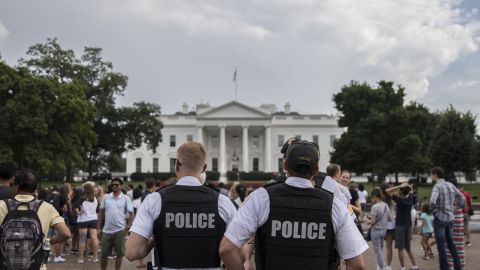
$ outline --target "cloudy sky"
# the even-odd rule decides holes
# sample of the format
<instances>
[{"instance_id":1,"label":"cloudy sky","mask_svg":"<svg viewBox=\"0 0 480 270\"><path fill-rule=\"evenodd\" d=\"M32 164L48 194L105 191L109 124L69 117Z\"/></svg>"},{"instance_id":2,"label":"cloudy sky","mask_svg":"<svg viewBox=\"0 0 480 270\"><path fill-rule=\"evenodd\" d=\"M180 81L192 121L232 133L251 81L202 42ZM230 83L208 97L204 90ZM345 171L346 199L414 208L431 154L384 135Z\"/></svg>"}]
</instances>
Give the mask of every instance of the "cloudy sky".
<instances>
[{"instance_id":1,"label":"cloudy sky","mask_svg":"<svg viewBox=\"0 0 480 270\"><path fill-rule=\"evenodd\" d=\"M217 106L234 99L233 71L238 67L238 101L257 106L263 103L275 103L280 109L288 100L292 105L292 109L304 113L334 113L331 96L351 80L366 81L372 84L382 79L391 80L406 87L408 100L418 100L433 109L442 109L451 104L461 110L470 110L480 116L480 0L405 0L401 1L381 0L239 0L235 1L221 0L106 0L102 1L28 0L20 1L0 0L0 51L6 62L14 66L30 45L45 42L48 37L57 37L64 48L74 49L79 56L84 46L103 47L105 58L113 62L115 70L128 75L129 83L124 97L117 99L122 106L143 100L160 104L164 113L172 113L180 109L183 101L192 106L203 101Z\"/></svg>"}]
</instances>

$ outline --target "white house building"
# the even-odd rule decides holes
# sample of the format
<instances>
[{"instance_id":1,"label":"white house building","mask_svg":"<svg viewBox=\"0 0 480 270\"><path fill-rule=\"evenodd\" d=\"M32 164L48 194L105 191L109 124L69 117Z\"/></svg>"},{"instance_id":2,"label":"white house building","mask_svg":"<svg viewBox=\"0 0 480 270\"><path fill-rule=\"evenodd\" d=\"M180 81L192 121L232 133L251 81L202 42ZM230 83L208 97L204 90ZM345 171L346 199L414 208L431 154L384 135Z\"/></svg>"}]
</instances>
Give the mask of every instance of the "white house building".
<instances>
[{"instance_id":1,"label":"white house building","mask_svg":"<svg viewBox=\"0 0 480 270\"><path fill-rule=\"evenodd\" d=\"M316 114L301 114L291 111L289 103L285 104L283 111L277 111L274 104L265 104L258 107L249 106L236 101L232 101L217 107L213 107L208 104L198 104L194 111L189 111L188 105L184 103L181 111L174 114L160 116L164 126L162 130L163 140L158 147L155 153L144 146L126 153L127 173L140 172L165 172L174 171L174 166L177 148L183 143L189 141L197 141L204 144L207 152L207 170L219 171L221 176L225 176L227 171L262 171L267 172L280 171L283 165L281 149L285 141L292 137L296 137L317 143L320 149L320 170L324 171L329 162L333 142L342 135L343 129L337 126L337 116Z\"/></svg>"}]
</instances>

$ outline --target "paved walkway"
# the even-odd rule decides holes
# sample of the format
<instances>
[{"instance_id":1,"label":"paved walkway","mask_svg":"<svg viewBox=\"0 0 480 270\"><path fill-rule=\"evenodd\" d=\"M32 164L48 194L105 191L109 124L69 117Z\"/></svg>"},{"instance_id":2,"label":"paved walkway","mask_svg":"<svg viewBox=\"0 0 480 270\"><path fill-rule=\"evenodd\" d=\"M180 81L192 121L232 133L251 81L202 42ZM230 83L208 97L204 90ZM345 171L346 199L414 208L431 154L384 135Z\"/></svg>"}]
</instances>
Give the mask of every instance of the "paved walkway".
<instances>
[{"instance_id":1,"label":"paved walkway","mask_svg":"<svg viewBox=\"0 0 480 270\"><path fill-rule=\"evenodd\" d=\"M89 270L100 269L100 263L89 263L79 264L76 262L77 256L70 255L72 256L66 256L67 262L59 264L48 264L48 270ZM466 248L466 269L480 269L480 234L472 234L472 246ZM438 269L438 258L427 260L422 260L423 254L420 244L420 236L416 235L413 238L412 247L415 254L418 266L422 270L433 270ZM370 248L366 251L365 256L368 270L376 270L376 258L370 242ZM122 269L136 269L136 263L129 262L128 260L124 259ZM394 250L394 257L392 265L393 269L399 269L398 258L396 254L396 250ZM114 260L109 260L109 270L114 270ZM408 258L407 261L407 267L410 266ZM436 255L436 245L433 249Z\"/></svg>"}]
</instances>

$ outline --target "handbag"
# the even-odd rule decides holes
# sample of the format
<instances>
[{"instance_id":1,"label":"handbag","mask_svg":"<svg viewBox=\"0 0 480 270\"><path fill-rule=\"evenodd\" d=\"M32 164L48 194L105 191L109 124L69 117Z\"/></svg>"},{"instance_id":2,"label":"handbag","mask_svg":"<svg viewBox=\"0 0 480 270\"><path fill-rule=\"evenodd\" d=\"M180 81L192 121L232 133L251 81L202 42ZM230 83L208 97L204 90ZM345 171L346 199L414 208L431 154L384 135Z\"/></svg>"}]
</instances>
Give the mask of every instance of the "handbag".
<instances>
[{"instance_id":1,"label":"handbag","mask_svg":"<svg viewBox=\"0 0 480 270\"><path fill-rule=\"evenodd\" d=\"M471 216L475 215L474 214L474 211L472 207L469 207L468 211L468 215Z\"/></svg>"},{"instance_id":2,"label":"handbag","mask_svg":"<svg viewBox=\"0 0 480 270\"><path fill-rule=\"evenodd\" d=\"M371 233L372 227L370 227L367 232L365 236L366 237L364 237L367 242L372 240L371 237Z\"/></svg>"},{"instance_id":3,"label":"handbag","mask_svg":"<svg viewBox=\"0 0 480 270\"><path fill-rule=\"evenodd\" d=\"M359 231L363 234L363 228L361 222L358 217L357 217L354 222L355 222L355 224Z\"/></svg>"},{"instance_id":4,"label":"handbag","mask_svg":"<svg viewBox=\"0 0 480 270\"><path fill-rule=\"evenodd\" d=\"M387 207L386 207L380 219L377 219L374 224L371 225L366 234L364 237L364 238L367 242L372 240L371 237L371 231L375 224L381 220L384 216L386 211L387 211Z\"/></svg>"}]
</instances>

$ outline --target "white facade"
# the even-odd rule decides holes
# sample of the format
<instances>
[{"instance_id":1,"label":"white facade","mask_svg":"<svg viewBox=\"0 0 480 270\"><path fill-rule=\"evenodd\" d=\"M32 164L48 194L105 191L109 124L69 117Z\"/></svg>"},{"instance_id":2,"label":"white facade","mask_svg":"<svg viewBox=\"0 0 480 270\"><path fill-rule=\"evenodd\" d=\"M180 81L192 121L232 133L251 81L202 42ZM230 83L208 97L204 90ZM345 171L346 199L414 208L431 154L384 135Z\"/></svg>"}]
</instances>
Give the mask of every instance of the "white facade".
<instances>
[{"instance_id":1,"label":"white facade","mask_svg":"<svg viewBox=\"0 0 480 270\"><path fill-rule=\"evenodd\" d=\"M227 171L235 170L244 171L252 171L256 170L268 172L279 171L280 162L283 156L280 152L283 143L291 137L300 136L303 140L314 141L317 137L320 150L319 168L323 172L329 163L332 141L340 137L344 130L337 125L337 117L328 115L302 115L290 111L290 104L286 104L283 111L276 111L275 106L270 104L257 107L251 107L236 101L233 101L217 107L212 107L207 104L199 104L193 112L188 112L188 106L184 103L182 112L171 115L164 115L160 117L164 125L162 131L163 141L158 147L156 153L144 147L126 152L127 166L127 173L140 172L169 172L176 156L176 148L188 140L198 141L205 145L207 153L207 170L218 170L223 177Z\"/></svg>"}]
</instances>

